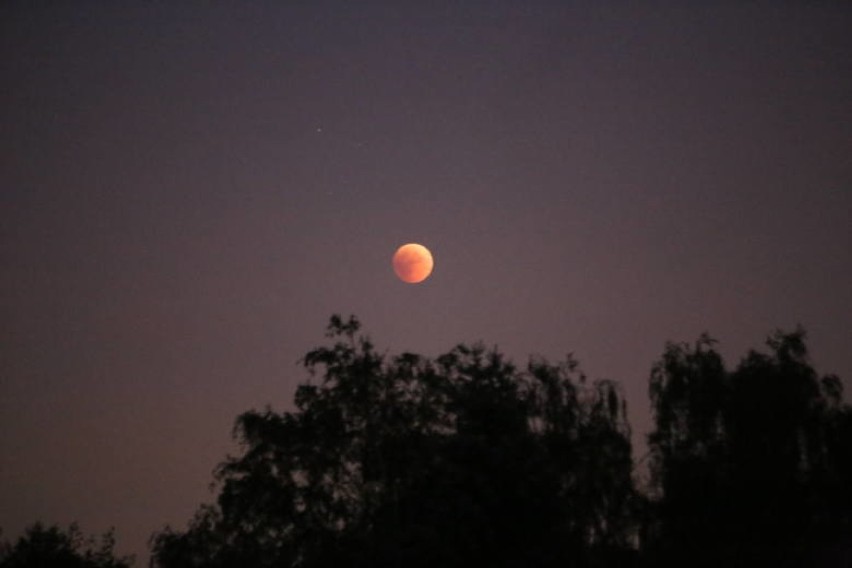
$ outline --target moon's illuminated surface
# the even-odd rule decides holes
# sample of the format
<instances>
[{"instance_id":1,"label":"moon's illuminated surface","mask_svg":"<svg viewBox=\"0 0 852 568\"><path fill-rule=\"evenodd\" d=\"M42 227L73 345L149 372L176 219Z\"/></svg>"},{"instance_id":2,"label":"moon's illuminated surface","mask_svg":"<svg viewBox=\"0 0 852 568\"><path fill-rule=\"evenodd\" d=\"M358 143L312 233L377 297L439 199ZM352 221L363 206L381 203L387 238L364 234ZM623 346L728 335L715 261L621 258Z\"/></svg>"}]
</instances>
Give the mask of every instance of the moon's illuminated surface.
<instances>
[{"instance_id":1,"label":"moon's illuminated surface","mask_svg":"<svg viewBox=\"0 0 852 568\"><path fill-rule=\"evenodd\" d=\"M418 283L423 281L431 274L434 264L432 256L429 250L425 247L419 244L413 243L402 245L395 253L392 261L394 270L397 276L403 281L407 283Z\"/></svg>"}]
</instances>

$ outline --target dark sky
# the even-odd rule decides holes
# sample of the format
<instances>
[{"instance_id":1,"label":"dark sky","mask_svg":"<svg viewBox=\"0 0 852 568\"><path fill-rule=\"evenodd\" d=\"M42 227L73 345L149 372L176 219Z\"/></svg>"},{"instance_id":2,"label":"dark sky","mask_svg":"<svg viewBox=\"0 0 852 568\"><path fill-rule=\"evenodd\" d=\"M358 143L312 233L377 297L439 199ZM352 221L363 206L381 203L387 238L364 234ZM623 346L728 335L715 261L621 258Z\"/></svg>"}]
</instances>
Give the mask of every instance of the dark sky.
<instances>
[{"instance_id":1,"label":"dark sky","mask_svg":"<svg viewBox=\"0 0 852 568\"><path fill-rule=\"evenodd\" d=\"M289 409L294 387L306 377L297 360L318 343L331 313L357 314L379 347L437 355L464 340L495 344L522 363L531 352L558 359L573 351L590 377L618 379L625 391L638 441L648 429L647 377L666 340L692 341L704 330L717 337L730 364L776 328L807 327L816 368L852 378L852 10L847 2L614 3L596 2L5 2L0 3L0 474L0 524L8 538L32 521L79 522L86 533L117 527L120 550L146 556L146 539L166 523L182 527L209 492L212 468L234 448L229 437L235 415L251 408ZM395 278L389 259L398 246L414 240L431 248L436 269L423 285L405 285Z\"/></svg>"}]
</instances>

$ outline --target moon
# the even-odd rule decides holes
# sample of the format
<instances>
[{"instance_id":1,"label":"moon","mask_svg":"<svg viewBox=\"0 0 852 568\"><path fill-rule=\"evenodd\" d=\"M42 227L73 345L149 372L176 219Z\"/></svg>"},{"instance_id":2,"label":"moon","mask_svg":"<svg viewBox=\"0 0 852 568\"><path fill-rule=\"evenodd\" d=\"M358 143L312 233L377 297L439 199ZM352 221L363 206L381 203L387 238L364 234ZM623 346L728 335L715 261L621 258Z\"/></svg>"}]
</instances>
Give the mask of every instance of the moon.
<instances>
[{"instance_id":1,"label":"moon","mask_svg":"<svg viewBox=\"0 0 852 568\"><path fill-rule=\"evenodd\" d=\"M408 243L399 247L393 256L392 262L395 273L403 282L414 284L419 283L426 279L431 273L434 265L432 254L425 246L414 243Z\"/></svg>"}]
</instances>

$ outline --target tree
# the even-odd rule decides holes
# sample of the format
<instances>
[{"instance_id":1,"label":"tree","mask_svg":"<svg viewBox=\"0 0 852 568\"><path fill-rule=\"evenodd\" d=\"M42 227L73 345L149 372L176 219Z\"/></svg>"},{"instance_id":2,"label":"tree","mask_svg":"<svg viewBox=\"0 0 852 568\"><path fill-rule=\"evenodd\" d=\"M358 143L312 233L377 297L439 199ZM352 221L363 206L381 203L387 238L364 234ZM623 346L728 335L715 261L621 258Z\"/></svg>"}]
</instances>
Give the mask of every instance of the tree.
<instances>
[{"instance_id":1,"label":"tree","mask_svg":"<svg viewBox=\"0 0 852 568\"><path fill-rule=\"evenodd\" d=\"M532 359L524 371L518 369L495 349L462 345L433 360L411 353L390 356L378 353L369 339L359 333L359 321L333 316L327 331L334 343L308 352L303 361L311 379L296 390L294 412L252 411L238 417L234 433L242 447L241 455L226 459L217 470L218 497L214 505L202 507L184 532L167 528L152 538L153 562L159 566L462 566L469 565L514 566L599 565L619 559L623 564L631 559L638 497L633 487L631 452L624 402L614 382L588 383L572 359L557 365Z\"/></svg>"},{"instance_id":2,"label":"tree","mask_svg":"<svg viewBox=\"0 0 852 568\"><path fill-rule=\"evenodd\" d=\"M128 568L132 563L132 557L116 557L113 550L115 542L113 532L110 531L102 535L99 543L92 537L85 537L76 524L71 524L66 531L55 525L47 527L38 522L25 529L25 533L13 544L6 542L0 544L0 568L46 567L57 568Z\"/></svg>"},{"instance_id":3,"label":"tree","mask_svg":"<svg viewBox=\"0 0 852 568\"><path fill-rule=\"evenodd\" d=\"M650 387L656 429L649 435L654 485L659 494L648 541L655 563L688 563L701 566L805 566L825 543L842 536L850 528L850 489L852 485L848 423L849 409L842 406L842 385L836 376L819 377L808 361L803 329L789 333L777 332L767 340L770 353L749 352L734 371L727 371L709 336L702 336L695 345L669 344L661 361L653 368Z\"/></svg>"}]
</instances>

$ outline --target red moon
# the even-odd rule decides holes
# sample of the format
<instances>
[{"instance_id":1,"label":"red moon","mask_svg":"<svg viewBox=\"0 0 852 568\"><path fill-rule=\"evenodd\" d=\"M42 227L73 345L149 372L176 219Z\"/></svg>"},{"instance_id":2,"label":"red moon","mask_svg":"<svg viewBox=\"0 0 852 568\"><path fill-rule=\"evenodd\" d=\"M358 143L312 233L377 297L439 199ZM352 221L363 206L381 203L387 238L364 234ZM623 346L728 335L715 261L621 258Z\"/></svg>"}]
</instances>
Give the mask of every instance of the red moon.
<instances>
[{"instance_id":1,"label":"red moon","mask_svg":"<svg viewBox=\"0 0 852 568\"><path fill-rule=\"evenodd\" d=\"M393 256L392 262L395 273L402 281L412 284L422 282L431 274L434 264L432 256L429 250L420 244L410 243L400 247Z\"/></svg>"}]
</instances>

